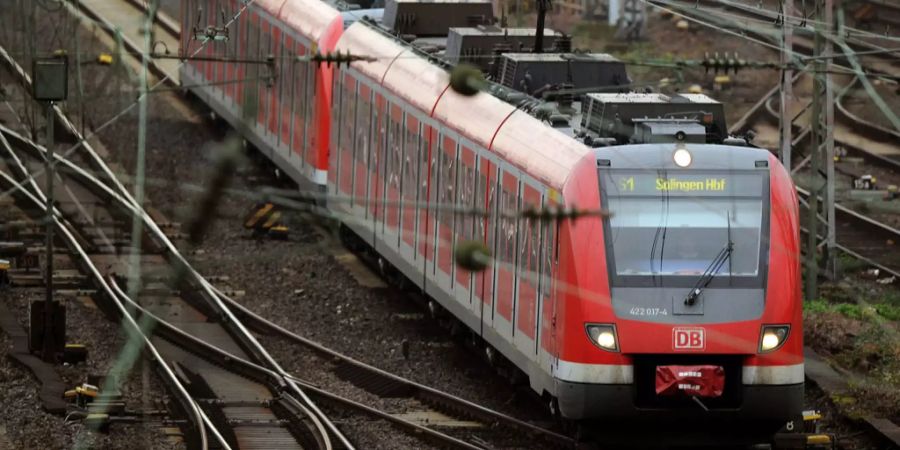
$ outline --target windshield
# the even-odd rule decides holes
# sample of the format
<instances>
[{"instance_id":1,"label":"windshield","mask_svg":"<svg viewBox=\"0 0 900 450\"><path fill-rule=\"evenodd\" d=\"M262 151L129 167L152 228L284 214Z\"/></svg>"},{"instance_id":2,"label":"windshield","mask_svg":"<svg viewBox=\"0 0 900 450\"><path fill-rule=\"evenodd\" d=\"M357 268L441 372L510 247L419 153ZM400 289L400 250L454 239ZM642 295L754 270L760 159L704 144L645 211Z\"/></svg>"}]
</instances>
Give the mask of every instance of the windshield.
<instances>
[{"instance_id":1,"label":"windshield","mask_svg":"<svg viewBox=\"0 0 900 450\"><path fill-rule=\"evenodd\" d=\"M762 173L744 172L656 171L600 170L605 204L612 215L607 221L608 260L614 277L680 277L696 280L729 241L733 243L733 253L718 273L738 277L755 277L759 275L760 242L763 226L765 185Z\"/></svg>"}]
</instances>

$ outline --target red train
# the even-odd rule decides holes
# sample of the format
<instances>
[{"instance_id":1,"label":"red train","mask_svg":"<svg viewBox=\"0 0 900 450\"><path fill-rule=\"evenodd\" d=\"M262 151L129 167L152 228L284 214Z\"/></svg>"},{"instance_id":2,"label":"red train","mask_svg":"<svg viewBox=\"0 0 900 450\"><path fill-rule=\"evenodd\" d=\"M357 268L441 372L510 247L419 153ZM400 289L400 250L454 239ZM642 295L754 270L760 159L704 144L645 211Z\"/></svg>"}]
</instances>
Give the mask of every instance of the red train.
<instances>
[{"instance_id":1,"label":"red train","mask_svg":"<svg viewBox=\"0 0 900 450\"><path fill-rule=\"evenodd\" d=\"M708 420L760 425L752 430L770 432L801 411L804 381L801 322L798 205L790 175L767 150L684 141L594 148L486 92L467 98L450 89L448 72L407 45L360 21L344 29L340 13L318 0L256 0L231 28L229 41L211 43L201 55L257 60L275 55L274 83L266 65L192 61L183 66L181 82L300 184L312 183L327 193L349 198L327 204L372 249L529 377L530 386L566 418L575 420L651 418L694 421L688 428L701 432ZM553 206L606 209L614 215L546 223L512 216L527 209ZM454 263L454 245L464 240L479 240L491 249L495 261L486 271L471 274ZM186 31L197 23L215 23L217 10L239 11L237 0L184 0L181 24ZM314 49L377 56L376 60L337 67L290 61L291 57L309 54ZM436 204L489 210L486 220L427 206ZM190 55L201 44L185 32L182 51Z\"/></svg>"}]
</instances>

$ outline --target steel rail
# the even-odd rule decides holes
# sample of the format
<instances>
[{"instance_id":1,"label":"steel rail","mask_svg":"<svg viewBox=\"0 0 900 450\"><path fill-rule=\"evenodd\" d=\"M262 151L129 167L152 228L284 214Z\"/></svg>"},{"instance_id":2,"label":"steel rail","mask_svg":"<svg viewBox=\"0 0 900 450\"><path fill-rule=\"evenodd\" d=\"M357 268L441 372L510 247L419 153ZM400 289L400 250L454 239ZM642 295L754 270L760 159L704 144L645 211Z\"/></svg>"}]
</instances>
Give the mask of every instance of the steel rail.
<instances>
[{"instance_id":1,"label":"steel rail","mask_svg":"<svg viewBox=\"0 0 900 450\"><path fill-rule=\"evenodd\" d=\"M853 221L875 228L886 234L891 235L896 242L900 242L900 231L894 228L854 211L839 204L835 204L835 211L841 216ZM864 262L887 272L894 276L900 277L900 269L892 268L881 263L854 250L847 245L837 242L836 245L838 249ZM809 196L809 191L797 186L797 192L805 201Z\"/></svg>"},{"instance_id":2,"label":"steel rail","mask_svg":"<svg viewBox=\"0 0 900 450\"><path fill-rule=\"evenodd\" d=\"M166 338L172 340L177 338L177 342L188 342L195 353L211 362L221 365L240 365L249 375L277 378L282 377L280 373L242 358L219 347L197 338L162 319L128 297L112 277L108 282L123 302L127 303L138 312L154 319L162 329ZM316 386L307 380L288 374L287 376L315 395L349 406L376 417L439 440L444 443L460 448L472 450L482 450L480 447L446 434L398 417L320 388Z\"/></svg>"},{"instance_id":3,"label":"steel rail","mask_svg":"<svg viewBox=\"0 0 900 450\"><path fill-rule=\"evenodd\" d=\"M565 444L574 444L574 440L566 436L471 402L457 396L444 392L365 363L326 347L316 342L295 333L257 314L238 302L223 293L219 289L215 289L218 294L245 319L249 326L254 327L257 331L277 335L311 349L315 352L332 360L353 366L353 367L384 378L412 390L422 396L432 398L441 402L446 402L463 409L483 420L501 422L529 433L539 434Z\"/></svg>"},{"instance_id":4,"label":"steel rail","mask_svg":"<svg viewBox=\"0 0 900 450\"><path fill-rule=\"evenodd\" d=\"M194 422L200 434L202 449L208 449L207 428L211 431L216 439L226 450L231 448L215 426L189 394L147 336L142 331L138 323L129 315L123 305L118 300L115 304L132 331L142 338L144 346L158 364L179 398L186 412L191 411L195 417ZM17 156L6 138L0 133L0 140L7 151L12 157L22 174L35 190L34 194L26 187L5 172L0 171L0 176L11 186L16 188L40 210L46 212L46 198L31 175ZM61 214L54 208L53 218L55 227L61 231L67 242L72 252L79 256L82 262L107 295L114 295L109 285L104 282L103 277L88 255L81 246L70 229L68 224L60 220Z\"/></svg>"},{"instance_id":5,"label":"steel rail","mask_svg":"<svg viewBox=\"0 0 900 450\"><path fill-rule=\"evenodd\" d=\"M178 251L169 239L148 214L97 178L80 167L62 155L54 153L55 163L60 163L83 180L84 184L96 187L105 195L109 197L124 209L126 214L133 215L138 215L157 240L162 242L168 251L169 256L175 257L176 263L187 269L188 273L200 284L201 289L206 290L213 301L210 306L223 318L223 325L233 325L240 331L231 334L237 334L236 339L242 340L251 351L256 350L260 352L254 356L262 359L277 371L284 372L278 364L258 342L255 338L240 322L211 290L212 285L199 274ZM308 397L302 394L303 401L307 403L307 407L315 412L311 418L320 430L326 443L326 448L331 448L330 440L325 430L325 426L337 437L347 449L355 448L340 431L318 408ZM31 149L46 157L46 149L0 124L0 133L4 133L27 145ZM290 390L302 392L295 382L285 376L280 384Z\"/></svg>"}]
</instances>

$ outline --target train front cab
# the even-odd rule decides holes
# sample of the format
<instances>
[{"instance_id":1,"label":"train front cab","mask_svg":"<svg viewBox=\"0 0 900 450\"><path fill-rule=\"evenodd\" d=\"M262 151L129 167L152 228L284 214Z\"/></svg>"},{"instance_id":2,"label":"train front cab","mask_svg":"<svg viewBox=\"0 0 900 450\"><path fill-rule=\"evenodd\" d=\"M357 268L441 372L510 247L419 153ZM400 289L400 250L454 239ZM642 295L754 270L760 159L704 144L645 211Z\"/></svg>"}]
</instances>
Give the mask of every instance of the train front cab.
<instances>
[{"instance_id":1,"label":"train front cab","mask_svg":"<svg viewBox=\"0 0 900 450\"><path fill-rule=\"evenodd\" d=\"M558 310L558 360L553 372L560 414L568 419L609 421L689 423L675 430L702 430L698 423L716 422L770 433L801 411L803 399L803 373L797 197L787 172L768 151L747 148L673 143L613 147L597 150L596 158L579 166L563 193L568 205L600 205L612 213L610 217L567 222L560 225L559 285L579 287L558 293L563 299ZM703 275L728 253L705 289ZM688 152L689 159L674 160L678 149ZM700 287L700 294L689 301L689 292ZM746 427L747 422L760 422L758 427Z\"/></svg>"}]
</instances>

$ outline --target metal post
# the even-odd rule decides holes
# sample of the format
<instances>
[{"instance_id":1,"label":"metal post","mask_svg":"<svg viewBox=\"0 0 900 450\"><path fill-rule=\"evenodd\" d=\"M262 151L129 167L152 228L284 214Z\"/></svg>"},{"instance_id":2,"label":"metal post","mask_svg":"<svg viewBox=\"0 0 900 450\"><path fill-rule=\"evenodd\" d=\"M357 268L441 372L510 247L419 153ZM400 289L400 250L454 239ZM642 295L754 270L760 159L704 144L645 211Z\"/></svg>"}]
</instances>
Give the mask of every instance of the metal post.
<instances>
[{"instance_id":1,"label":"metal post","mask_svg":"<svg viewBox=\"0 0 900 450\"><path fill-rule=\"evenodd\" d=\"M835 184L835 173L834 158L835 154L834 143L834 89L833 78L831 73L833 64L834 47L830 36L835 32L834 7L833 0L826 0L823 13L827 36L823 36L823 52L829 57L824 59L824 89L825 115L823 123L825 141L824 141L826 184L824 199L825 216L827 221L824 261L826 273L830 279L836 279L838 274L836 246Z\"/></svg>"},{"instance_id":2,"label":"metal post","mask_svg":"<svg viewBox=\"0 0 900 450\"><path fill-rule=\"evenodd\" d=\"M782 27L782 46L781 61L784 68L781 73L782 79L780 94L780 154L782 163L790 174L792 163L792 134L793 118L791 114L790 105L792 97L793 70L791 70L793 46L793 31L790 18L793 8L793 0L783 0L783 11L784 15Z\"/></svg>"},{"instance_id":3,"label":"metal post","mask_svg":"<svg viewBox=\"0 0 900 450\"><path fill-rule=\"evenodd\" d=\"M53 259L54 249L53 245L54 219L53 209L54 201L54 165L54 113L53 108L54 102L46 102L47 155L45 163L46 191L46 292L44 307L44 334L42 342L42 360L50 362L55 361L57 344L55 340L55 311L57 306L54 302L53 287Z\"/></svg>"},{"instance_id":4,"label":"metal post","mask_svg":"<svg viewBox=\"0 0 900 450\"><path fill-rule=\"evenodd\" d=\"M834 129L833 86L830 73L831 69L832 44L827 35L833 32L833 0L819 0L816 4L817 9L813 72L814 79L811 124L811 167L807 253L807 286L806 299L813 299L817 297L817 281L819 269L816 258L819 247L820 214L825 222L824 237L823 265L827 275L833 278L836 271L835 256L834 173ZM822 209L820 213L820 195Z\"/></svg>"},{"instance_id":5,"label":"metal post","mask_svg":"<svg viewBox=\"0 0 900 450\"><path fill-rule=\"evenodd\" d=\"M54 148L55 102L67 99L68 76L68 59L63 54L48 58L37 58L32 61L32 95L35 100L44 104L46 109L47 150L45 164L46 194L46 295L42 311L33 308L30 349L37 351L39 349L43 360L55 363L57 354L61 352L65 342L64 332L65 324L64 308L55 302L53 288L53 265L54 199L54 182L55 175Z\"/></svg>"}]
</instances>

